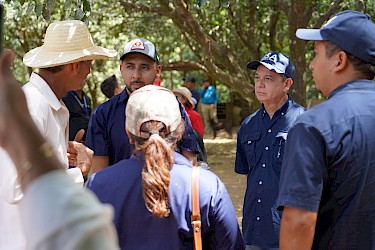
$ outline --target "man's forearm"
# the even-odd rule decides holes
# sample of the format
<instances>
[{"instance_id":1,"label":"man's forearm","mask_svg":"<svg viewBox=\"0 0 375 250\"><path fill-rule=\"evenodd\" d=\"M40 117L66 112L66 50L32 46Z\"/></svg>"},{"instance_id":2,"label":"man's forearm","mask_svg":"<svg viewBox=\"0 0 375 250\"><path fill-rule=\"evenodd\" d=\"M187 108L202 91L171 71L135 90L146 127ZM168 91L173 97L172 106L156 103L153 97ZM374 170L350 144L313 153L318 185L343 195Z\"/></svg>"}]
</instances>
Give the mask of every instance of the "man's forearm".
<instances>
[{"instance_id":1,"label":"man's forearm","mask_svg":"<svg viewBox=\"0 0 375 250\"><path fill-rule=\"evenodd\" d=\"M317 217L317 213L311 211L289 207L285 207L283 213L281 222L280 235L280 250L310 250L312 246L315 229L315 226Z\"/></svg>"}]
</instances>

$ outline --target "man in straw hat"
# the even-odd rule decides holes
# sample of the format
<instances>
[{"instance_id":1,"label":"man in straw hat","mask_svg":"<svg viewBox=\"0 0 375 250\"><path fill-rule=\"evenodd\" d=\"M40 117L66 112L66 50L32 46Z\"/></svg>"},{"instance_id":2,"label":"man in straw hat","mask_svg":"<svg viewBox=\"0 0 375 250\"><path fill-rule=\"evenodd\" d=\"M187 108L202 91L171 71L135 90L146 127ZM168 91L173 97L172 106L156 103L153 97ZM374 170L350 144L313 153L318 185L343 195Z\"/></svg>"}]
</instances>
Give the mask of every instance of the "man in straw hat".
<instances>
[{"instance_id":1,"label":"man in straw hat","mask_svg":"<svg viewBox=\"0 0 375 250\"><path fill-rule=\"evenodd\" d=\"M302 114L289 131L281 173L278 206L284 210L280 230L280 249L358 249L362 250L375 249L375 137L374 129L375 119L375 85L373 79L375 75L375 25L369 15L354 11L344 11L337 14L319 29L297 29L296 36L302 40L314 40L314 57L310 63L310 68L317 88L323 95L329 97L326 101Z\"/></svg>"},{"instance_id":2,"label":"man in straw hat","mask_svg":"<svg viewBox=\"0 0 375 250\"><path fill-rule=\"evenodd\" d=\"M72 150L76 144L72 144L67 148L67 126L69 117L69 113L61 99L64 94L71 90L77 90L83 86L91 69L93 59L102 59L116 56L117 52L95 45L87 27L83 22L76 20L68 20L70 21L53 22L47 29L43 45L32 50L25 54L23 61L26 66L39 69L39 73L32 73L29 82L23 87L27 100L30 113L39 128L51 143L60 157L60 160L67 165L67 149ZM80 166L80 162L74 162L74 154L70 154L70 164ZM79 169L72 169L69 171L79 171ZM85 173L87 173L89 169L85 169Z\"/></svg>"},{"instance_id":3,"label":"man in straw hat","mask_svg":"<svg viewBox=\"0 0 375 250\"><path fill-rule=\"evenodd\" d=\"M87 76L90 72L92 60L116 56L116 51L103 48L94 44L87 27L83 22L74 20L51 23L47 29L43 45L28 52L24 57L24 62L27 67L39 68L38 73L32 73L29 81L23 88L31 116L41 133L48 140L61 163L68 168L68 154L71 159L69 163L78 167L66 170L76 183L83 184L83 175L90 171L92 152L81 143L75 142L68 143L68 127L69 113L61 99L64 94L71 90L79 89L85 82ZM5 169L0 178L2 185L0 189L0 197L6 197L6 202L0 201L1 216L5 218L15 218L19 217L17 205L9 205L9 203L17 203L22 197L17 179L17 175L10 166L12 163L4 152L0 152L1 164L6 164ZM10 249L24 249L24 240L21 227L17 221L9 220L0 220L0 235L11 235L10 239L0 237L0 243L10 244Z\"/></svg>"},{"instance_id":4,"label":"man in straw hat","mask_svg":"<svg viewBox=\"0 0 375 250\"><path fill-rule=\"evenodd\" d=\"M146 85L151 85L161 72L161 66L159 63L159 59L154 43L142 38L137 38L126 44L121 57L120 71L126 87L120 94L113 97L106 102L98 106L92 115L90 121L86 139L86 145L94 151L92 170L96 172L108 166L130 157L134 148L134 146L129 143L129 139L125 131L125 124L126 120L125 111L130 94L136 90ZM199 152L195 136L189 119L182 105L180 105L181 115L186 123L186 129L182 139L178 144L178 151L193 162L196 161L196 153Z\"/></svg>"}]
</instances>

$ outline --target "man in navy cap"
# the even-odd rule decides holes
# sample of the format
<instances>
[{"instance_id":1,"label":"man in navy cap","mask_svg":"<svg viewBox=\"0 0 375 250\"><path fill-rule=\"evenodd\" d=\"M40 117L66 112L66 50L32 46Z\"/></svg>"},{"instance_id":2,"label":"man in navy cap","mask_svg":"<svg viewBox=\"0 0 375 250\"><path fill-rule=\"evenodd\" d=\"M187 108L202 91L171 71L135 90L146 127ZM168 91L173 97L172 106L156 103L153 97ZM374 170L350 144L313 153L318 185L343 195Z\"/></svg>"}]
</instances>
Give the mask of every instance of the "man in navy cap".
<instances>
[{"instance_id":1,"label":"man in navy cap","mask_svg":"<svg viewBox=\"0 0 375 250\"><path fill-rule=\"evenodd\" d=\"M195 89L195 85L196 79L192 76L188 76L183 78L184 83L184 87L188 88L192 94L194 103L194 110L198 112L198 108L200 99L200 95L198 91L196 90Z\"/></svg>"},{"instance_id":2,"label":"man in navy cap","mask_svg":"<svg viewBox=\"0 0 375 250\"><path fill-rule=\"evenodd\" d=\"M375 135L374 131L375 117L375 85L372 80L375 75L375 25L368 15L353 11L344 11L333 17L320 29L298 29L296 35L301 39L315 41L314 48L315 55L310 65L317 89L329 99L301 115L289 132L281 174L278 207L284 210L281 224L280 245L282 249L375 249Z\"/></svg>"},{"instance_id":3,"label":"man in navy cap","mask_svg":"<svg viewBox=\"0 0 375 250\"><path fill-rule=\"evenodd\" d=\"M255 93L257 98L262 104L261 108L244 120L238 132L235 168L235 173L247 175L247 187L244 202L242 228L247 250L279 249L279 228L281 216L281 212L277 210L276 203L278 192L278 187L285 142L287 138L288 130L299 115L306 110L296 103L289 97L288 92L293 82L292 78L296 69L290 59L281 53L275 52L268 52L262 59L249 62L246 67L255 71Z\"/></svg>"}]
</instances>

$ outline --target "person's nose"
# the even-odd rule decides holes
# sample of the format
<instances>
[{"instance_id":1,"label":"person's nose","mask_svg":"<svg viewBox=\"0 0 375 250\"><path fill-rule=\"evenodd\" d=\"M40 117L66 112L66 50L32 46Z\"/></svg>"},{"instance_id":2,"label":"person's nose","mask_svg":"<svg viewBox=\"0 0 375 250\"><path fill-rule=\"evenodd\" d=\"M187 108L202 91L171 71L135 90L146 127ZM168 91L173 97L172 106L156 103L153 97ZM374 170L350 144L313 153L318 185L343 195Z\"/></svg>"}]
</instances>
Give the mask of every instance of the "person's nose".
<instances>
[{"instance_id":1,"label":"person's nose","mask_svg":"<svg viewBox=\"0 0 375 250\"><path fill-rule=\"evenodd\" d=\"M140 79L141 79L142 73L141 75L141 70L137 68L133 71L133 76L132 74L133 79L137 80Z\"/></svg>"},{"instance_id":2,"label":"person's nose","mask_svg":"<svg viewBox=\"0 0 375 250\"><path fill-rule=\"evenodd\" d=\"M260 88L264 88L265 87L264 80L259 78L255 83L256 87Z\"/></svg>"}]
</instances>

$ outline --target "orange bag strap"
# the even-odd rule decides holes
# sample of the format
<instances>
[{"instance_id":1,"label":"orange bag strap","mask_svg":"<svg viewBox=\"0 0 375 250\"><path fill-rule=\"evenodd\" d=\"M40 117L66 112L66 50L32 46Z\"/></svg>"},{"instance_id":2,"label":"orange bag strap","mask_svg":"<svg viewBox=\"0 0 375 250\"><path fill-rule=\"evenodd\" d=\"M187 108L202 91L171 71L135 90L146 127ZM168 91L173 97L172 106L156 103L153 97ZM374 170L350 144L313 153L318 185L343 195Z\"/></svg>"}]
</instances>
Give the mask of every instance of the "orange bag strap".
<instances>
[{"instance_id":1,"label":"orange bag strap","mask_svg":"<svg viewBox=\"0 0 375 250\"><path fill-rule=\"evenodd\" d=\"M192 223L194 238L194 249L197 250L202 250L201 227L200 205L199 203L199 173L200 167L196 166L193 166L192 175Z\"/></svg>"}]
</instances>

